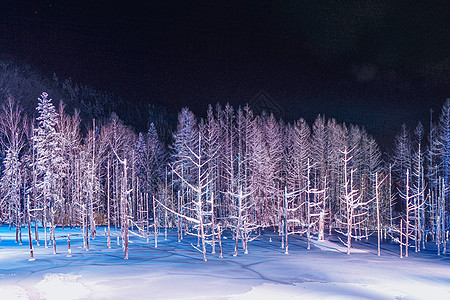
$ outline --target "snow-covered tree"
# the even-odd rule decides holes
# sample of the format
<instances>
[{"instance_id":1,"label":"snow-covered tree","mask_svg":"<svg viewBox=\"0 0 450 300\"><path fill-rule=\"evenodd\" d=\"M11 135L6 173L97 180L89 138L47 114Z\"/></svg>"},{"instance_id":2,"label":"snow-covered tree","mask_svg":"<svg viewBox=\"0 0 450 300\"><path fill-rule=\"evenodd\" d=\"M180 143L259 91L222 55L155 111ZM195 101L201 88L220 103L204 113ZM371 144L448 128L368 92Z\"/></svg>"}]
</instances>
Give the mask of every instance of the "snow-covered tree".
<instances>
[{"instance_id":1,"label":"snow-covered tree","mask_svg":"<svg viewBox=\"0 0 450 300\"><path fill-rule=\"evenodd\" d=\"M327 153L327 180L328 186L325 192L328 199L328 206L327 208L330 222L329 223L329 235L332 231L332 221L341 219L343 213L342 201L340 201L341 196L343 193L344 182L343 175L344 174L343 169L344 164L343 153L343 149L348 148L348 131L345 124L339 124L333 119L328 120L326 129L327 133L327 140L328 140L326 149Z\"/></svg>"},{"instance_id":2,"label":"snow-covered tree","mask_svg":"<svg viewBox=\"0 0 450 300\"><path fill-rule=\"evenodd\" d=\"M308 178L307 174L308 170L308 161L311 160L311 133L310 128L304 119L297 120L292 127L288 127L286 134L288 136L288 140L286 150L287 178L286 180L289 191L304 191L307 184ZM297 207L305 202L305 193L298 193L293 198L288 200L293 201L292 206ZM291 214L299 219L303 210L297 209Z\"/></svg>"},{"instance_id":3,"label":"snow-covered tree","mask_svg":"<svg viewBox=\"0 0 450 300\"><path fill-rule=\"evenodd\" d=\"M439 122L439 136L440 146L439 153L441 164L441 173L446 185L449 186L450 170L450 98L447 99L442 108L442 111Z\"/></svg>"},{"instance_id":4,"label":"snow-covered tree","mask_svg":"<svg viewBox=\"0 0 450 300\"><path fill-rule=\"evenodd\" d=\"M265 141L261 117L257 116L253 121L248 143L249 158L250 156L249 166L251 177L250 190L254 192L251 197L255 201L257 218L258 221L261 226L268 226L274 223L273 218L274 211L267 210L268 201L273 194L271 193L269 180L268 161L269 158L268 151Z\"/></svg>"},{"instance_id":5,"label":"snow-covered tree","mask_svg":"<svg viewBox=\"0 0 450 300\"><path fill-rule=\"evenodd\" d=\"M422 142L424 134L424 130L423 125L419 122L414 132L415 134L415 139L412 162L413 169L412 170L412 186L414 187L414 191L417 196L414 200L415 204L414 218L415 222L414 229L415 235L417 238L415 240L415 250L416 252L420 250L420 243L423 241L423 237L425 233L425 216L424 211L425 193L424 160L424 153L422 149L423 145Z\"/></svg>"},{"instance_id":6,"label":"snow-covered tree","mask_svg":"<svg viewBox=\"0 0 450 300\"><path fill-rule=\"evenodd\" d=\"M37 125L33 139L35 150L36 159L35 161L38 173L38 186L41 196L44 220L45 235L46 234L47 222L48 217L50 217L50 227L52 231L53 250L56 255L55 233L56 223L55 217L58 211L60 211L62 206L62 200L61 195L57 192L60 190L58 185L59 181L59 173L57 167L61 164L63 160L61 148L59 132L57 130L58 115L53 104L49 98L47 93L43 92L38 101L37 112L38 110ZM47 236L45 238L47 245Z\"/></svg>"},{"instance_id":7,"label":"snow-covered tree","mask_svg":"<svg viewBox=\"0 0 450 300\"><path fill-rule=\"evenodd\" d=\"M405 175L407 169L411 170L411 150L412 152L411 138L407 125L403 124L400 132L395 139L394 152L392 157L393 167L393 178L395 183L395 187L400 191L403 192L405 191L406 181Z\"/></svg>"},{"instance_id":8,"label":"snow-covered tree","mask_svg":"<svg viewBox=\"0 0 450 300\"><path fill-rule=\"evenodd\" d=\"M208 193L209 178L208 169L204 167L207 165L208 161L204 155L203 149L204 145L202 131L198 131L198 140L196 143L195 148L187 147L187 156L180 157L182 160L175 161L173 166L171 166L173 172L193 194L192 200L185 204L189 213L190 214L181 214L173 210L159 201L157 202L166 209L179 217L183 218L189 222L193 223L193 228L197 231L195 234L201 243L201 248L193 246L202 253L204 261L207 261L206 256L206 251L207 237L206 228L212 224L207 221L207 216L211 214L207 207L211 205L211 198L207 199ZM184 176L182 172L177 171L177 165L182 163L187 158L195 168L192 171L189 178L193 183L189 182Z\"/></svg>"},{"instance_id":9,"label":"snow-covered tree","mask_svg":"<svg viewBox=\"0 0 450 300\"><path fill-rule=\"evenodd\" d=\"M283 124L276 120L272 113L265 121L264 136L267 149L266 167L267 171L265 179L266 181L267 193L271 196L267 198L265 206L267 210L266 214L270 214L270 212L276 212L276 219L275 224L279 224L282 213L282 202L283 198L284 176L285 171L283 159L284 147L283 140Z\"/></svg>"},{"instance_id":10,"label":"snow-covered tree","mask_svg":"<svg viewBox=\"0 0 450 300\"><path fill-rule=\"evenodd\" d=\"M151 195L155 194L157 186L164 173L164 167L166 160L163 146L159 140L155 126L151 122L147 134L145 135L141 133L138 138L136 152L137 150L137 159L138 177L140 180L141 192L148 193Z\"/></svg>"},{"instance_id":11,"label":"snow-covered tree","mask_svg":"<svg viewBox=\"0 0 450 300\"><path fill-rule=\"evenodd\" d=\"M16 229L16 242L21 241L21 224L23 213L21 206L21 186L24 179L22 175L22 162L23 150L26 145L26 137L27 123L22 110L16 101L9 94L0 111L0 132L1 136L0 141L2 147L6 154L3 161L4 169L0 186L1 190L0 211L0 222L7 221L10 225L15 223Z\"/></svg>"},{"instance_id":12,"label":"snow-covered tree","mask_svg":"<svg viewBox=\"0 0 450 300\"><path fill-rule=\"evenodd\" d=\"M345 236L348 240L342 242L347 248L347 254L351 254L351 246L352 238L360 238L360 235L355 235L357 226L365 222L365 219L367 215L367 206L371 200L363 201L359 190L355 186L353 179L355 170L349 167L352 159L353 158L351 154L353 149L349 149L345 148L343 151L343 160L344 164L343 168L344 190L341 199L345 213L342 220L340 221L345 227L345 231L338 230L338 232ZM355 233L353 231L355 228Z\"/></svg>"}]
</instances>

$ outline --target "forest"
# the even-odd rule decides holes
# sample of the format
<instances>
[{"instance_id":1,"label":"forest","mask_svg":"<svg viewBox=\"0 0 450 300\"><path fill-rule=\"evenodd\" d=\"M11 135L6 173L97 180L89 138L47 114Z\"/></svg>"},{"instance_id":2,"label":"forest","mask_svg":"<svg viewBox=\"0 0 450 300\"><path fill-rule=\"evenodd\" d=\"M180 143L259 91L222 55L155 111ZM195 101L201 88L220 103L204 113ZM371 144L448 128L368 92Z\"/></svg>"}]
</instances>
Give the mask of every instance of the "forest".
<instances>
[{"instance_id":1,"label":"forest","mask_svg":"<svg viewBox=\"0 0 450 300\"><path fill-rule=\"evenodd\" d=\"M335 233L348 252L352 253L352 242L374 235L378 243L377 255L381 255L380 242L388 240L399 245L400 256L408 257L410 251L418 252L433 244L438 254L445 253L450 228L448 190L450 175L450 98L444 103L439 118L430 121L428 130L419 122L415 128L400 127L393 148L383 153L375 139L363 128L355 124L345 124L319 114L311 125L301 115L296 122L286 122L268 113L254 114L249 106L233 107L229 105L211 104L203 118L196 116L187 106L179 112L176 128L171 128L168 114L154 107L128 107L127 102L119 97L65 80L41 78L32 71L15 63L3 61L0 66L0 135L1 148L0 223L15 231L16 243L30 243L30 260L34 260L33 249L38 246L51 247L56 255L58 241L55 228L78 227L83 237L83 248L89 250L91 240L102 234L106 237L106 248L117 242L123 249L125 260L134 249L129 243L130 235L144 239L155 247L170 232L176 232L179 242L187 235L195 237L197 244L192 244L205 262L211 252L223 257L223 243L233 244L234 254L250 252L251 242L258 238L264 229L274 230L281 238L281 246L287 255L291 247L290 240L295 236L305 236L309 250L311 239L322 240ZM144 130L136 125L137 121L148 125ZM223 239L225 233L233 239Z\"/></svg>"}]
</instances>

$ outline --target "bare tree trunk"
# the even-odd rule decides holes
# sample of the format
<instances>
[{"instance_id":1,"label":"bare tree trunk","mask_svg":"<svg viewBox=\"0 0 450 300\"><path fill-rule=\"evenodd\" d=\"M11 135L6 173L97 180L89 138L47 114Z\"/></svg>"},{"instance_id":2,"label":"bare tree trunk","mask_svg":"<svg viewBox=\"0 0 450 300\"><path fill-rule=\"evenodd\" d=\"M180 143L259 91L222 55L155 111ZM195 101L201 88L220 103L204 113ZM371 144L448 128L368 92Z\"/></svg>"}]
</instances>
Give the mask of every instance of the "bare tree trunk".
<instances>
[{"instance_id":1,"label":"bare tree trunk","mask_svg":"<svg viewBox=\"0 0 450 300\"><path fill-rule=\"evenodd\" d=\"M35 148L36 147L32 146L32 169L33 183L33 187L32 191L33 195L34 206L35 210L38 206L37 196L36 194L37 178L36 167L35 160L36 162L35 152ZM34 216L35 226L35 239L38 247L40 245L39 242L38 223L38 219L36 211ZM34 127L32 124L32 130L34 133Z\"/></svg>"},{"instance_id":2,"label":"bare tree trunk","mask_svg":"<svg viewBox=\"0 0 450 300\"><path fill-rule=\"evenodd\" d=\"M320 213L319 218L319 232L318 241L324 241L324 224L325 214L323 209Z\"/></svg>"},{"instance_id":3,"label":"bare tree trunk","mask_svg":"<svg viewBox=\"0 0 450 300\"><path fill-rule=\"evenodd\" d=\"M128 218L126 218L125 223L125 242L124 240L125 248L125 255L124 259L127 260L128 258L129 247L128 246L129 239L128 230Z\"/></svg>"},{"instance_id":4,"label":"bare tree trunk","mask_svg":"<svg viewBox=\"0 0 450 300\"><path fill-rule=\"evenodd\" d=\"M201 213L201 205L198 209L200 224L199 222L200 231L200 235L202 243L202 249L203 259L206 263L207 260L206 257L206 253L205 236L204 227L202 214ZM199 193L199 201L201 197L201 193Z\"/></svg>"},{"instance_id":5,"label":"bare tree trunk","mask_svg":"<svg viewBox=\"0 0 450 300\"><path fill-rule=\"evenodd\" d=\"M392 190L391 192L392 186L392 166L390 163L389 168L389 186L388 190L389 198L389 212L390 228L393 228L393 224L392 207L392 194L391 196Z\"/></svg>"},{"instance_id":6,"label":"bare tree trunk","mask_svg":"<svg viewBox=\"0 0 450 300\"><path fill-rule=\"evenodd\" d=\"M47 208L46 199L45 199L44 200L43 217L44 222L43 227L44 225L44 230L45 244L45 248L48 248L48 244L47 229ZM45 195L44 197L45 198Z\"/></svg>"},{"instance_id":7,"label":"bare tree trunk","mask_svg":"<svg viewBox=\"0 0 450 300\"><path fill-rule=\"evenodd\" d=\"M220 225L218 225L218 234L219 250L219 254L220 252L219 258L223 258L222 252L222 248L221 237L222 233Z\"/></svg>"},{"instance_id":8,"label":"bare tree trunk","mask_svg":"<svg viewBox=\"0 0 450 300\"><path fill-rule=\"evenodd\" d=\"M149 206L148 193L145 194L146 208L146 234L147 244L149 241Z\"/></svg>"},{"instance_id":9,"label":"bare tree trunk","mask_svg":"<svg viewBox=\"0 0 450 300\"><path fill-rule=\"evenodd\" d=\"M33 253L32 237L31 230L31 225L30 210L30 206L29 204L30 200L30 196L28 195L27 199L27 203L28 221L28 234L29 240L30 252L30 256L29 261L34 261L35 259Z\"/></svg>"},{"instance_id":10,"label":"bare tree trunk","mask_svg":"<svg viewBox=\"0 0 450 300\"><path fill-rule=\"evenodd\" d=\"M122 196L123 202L123 213L124 219L123 223L125 227L124 228L124 234L125 240L124 238L125 255L124 259L128 260L128 238L129 240L128 231L128 225L127 200L128 196L127 185L127 160L125 157L124 162L124 185L123 198Z\"/></svg>"},{"instance_id":11,"label":"bare tree trunk","mask_svg":"<svg viewBox=\"0 0 450 300\"><path fill-rule=\"evenodd\" d=\"M63 185L61 181L60 183L60 190L59 192L62 203L61 206L61 214L62 226L62 230L64 230L65 218L65 200L63 197L63 193L62 189Z\"/></svg>"},{"instance_id":12,"label":"bare tree trunk","mask_svg":"<svg viewBox=\"0 0 450 300\"><path fill-rule=\"evenodd\" d=\"M83 240L83 247L86 248L86 243L85 224L84 207L81 207L80 211L81 213L81 223L83 224L81 224Z\"/></svg>"},{"instance_id":13,"label":"bare tree trunk","mask_svg":"<svg viewBox=\"0 0 450 300\"><path fill-rule=\"evenodd\" d=\"M400 222L400 234L399 238L400 254L400 258L403 258L403 244L402 246L403 240L403 219L401 219Z\"/></svg>"},{"instance_id":14,"label":"bare tree trunk","mask_svg":"<svg viewBox=\"0 0 450 300\"><path fill-rule=\"evenodd\" d=\"M177 216L177 224L178 222L177 228L178 238L178 242L181 242L181 236L182 232L181 225L181 217L179 216ZM180 191L178 191L177 196L178 203L177 208L178 213L181 214L181 206Z\"/></svg>"},{"instance_id":15,"label":"bare tree trunk","mask_svg":"<svg viewBox=\"0 0 450 300\"><path fill-rule=\"evenodd\" d=\"M53 254L57 254L56 249L56 242L55 233L56 223L55 225L54 220L52 220L52 225L51 223L52 228L53 248ZM53 212L52 213L53 215Z\"/></svg>"},{"instance_id":16,"label":"bare tree trunk","mask_svg":"<svg viewBox=\"0 0 450 300\"><path fill-rule=\"evenodd\" d=\"M237 256L238 254L238 249L239 237L241 222L241 213L242 215L241 208L241 194L240 192L238 199L238 217L236 226L235 239L235 251L233 256Z\"/></svg>"},{"instance_id":17,"label":"bare tree trunk","mask_svg":"<svg viewBox=\"0 0 450 300\"><path fill-rule=\"evenodd\" d=\"M244 222L244 237L243 242L244 254L248 254L248 236L249 236L247 232L247 222ZM286 251L288 250L286 247Z\"/></svg>"},{"instance_id":18,"label":"bare tree trunk","mask_svg":"<svg viewBox=\"0 0 450 300\"><path fill-rule=\"evenodd\" d=\"M67 257L72 257L71 245L70 240L70 234L68 234L68 252Z\"/></svg>"},{"instance_id":19,"label":"bare tree trunk","mask_svg":"<svg viewBox=\"0 0 450 300\"><path fill-rule=\"evenodd\" d=\"M325 220L326 202L327 194L326 196L327 186L327 176L325 176L324 183L323 202L323 206L320 213L319 218L319 230L318 241L324 241ZM330 216L330 224L331 222L331 211L329 212ZM330 226L331 228L331 223Z\"/></svg>"},{"instance_id":20,"label":"bare tree trunk","mask_svg":"<svg viewBox=\"0 0 450 300\"><path fill-rule=\"evenodd\" d=\"M446 204L445 193L443 196L442 202L443 200L442 207L442 236L443 250L443 254L445 254L447 249L448 231L446 233L445 228L445 224L446 216L445 217L446 212L445 210ZM444 191L445 189L445 182L444 184ZM446 237L445 235L446 234Z\"/></svg>"},{"instance_id":21,"label":"bare tree trunk","mask_svg":"<svg viewBox=\"0 0 450 300\"><path fill-rule=\"evenodd\" d=\"M285 238L285 254L289 254L288 245L289 247L288 240L288 205L287 192L287 188L285 185L284 207L284 229L283 227ZM309 244L309 239L308 242Z\"/></svg>"},{"instance_id":22,"label":"bare tree trunk","mask_svg":"<svg viewBox=\"0 0 450 300\"><path fill-rule=\"evenodd\" d=\"M19 221L17 227L18 227L19 241L19 245L22 245L22 234L21 221L19 217Z\"/></svg>"},{"instance_id":23,"label":"bare tree trunk","mask_svg":"<svg viewBox=\"0 0 450 300\"><path fill-rule=\"evenodd\" d=\"M86 206L85 208L85 218L86 218L84 222L85 234L86 247L86 251L87 251L91 250L89 248L89 236L88 219L88 214Z\"/></svg>"},{"instance_id":24,"label":"bare tree trunk","mask_svg":"<svg viewBox=\"0 0 450 300\"><path fill-rule=\"evenodd\" d=\"M94 194L95 184L94 179L95 169L95 129L96 131L95 124L95 119L93 119L93 128L92 139L93 137L92 144L92 164L91 177L90 198L89 206L90 214L90 229L93 240L96 236L96 231L94 215L94 203L93 205L94 199Z\"/></svg>"},{"instance_id":25,"label":"bare tree trunk","mask_svg":"<svg viewBox=\"0 0 450 300\"><path fill-rule=\"evenodd\" d=\"M350 194L348 188L348 183L347 164L346 162L345 169L345 178L346 182L345 187L346 191L346 195L351 198L346 200L347 204L347 254L350 254L351 248L351 243L353 219L353 209L354 209L350 202L353 202L353 198L354 196L351 191L352 191L353 187L353 173L351 170L350 175Z\"/></svg>"},{"instance_id":26,"label":"bare tree trunk","mask_svg":"<svg viewBox=\"0 0 450 300\"><path fill-rule=\"evenodd\" d=\"M420 197L417 195L414 199L415 204L414 205L414 244L415 252L418 252L418 210L419 208L418 203L418 199L416 198Z\"/></svg>"},{"instance_id":27,"label":"bare tree trunk","mask_svg":"<svg viewBox=\"0 0 450 300\"><path fill-rule=\"evenodd\" d=\"M377 255L379 256L381 255L380 248L380 241L381 237L380 228L380 221L379 202L378 183L378 173L376 173L375 176L375 185L376 201L376 205L377 223Z\"/></svg>"},{"instance_id":28,"label":"bare tree trunk","mask_svg":"<svg viewBox=\"0 0 450 300\"><path fill-rule=\"evenodd\" d=\"M154 228L154 232L155 248L159 247L158 246L158 231L156 215L156 203L154 195L153 198L153 210Z\"/></svg>"},{"instance_id":29,"label":"bare tree trunk","mask_svg":"<svg viewBox=\"0 0 450 300\"><path fill-rule=\"evenodd\" d=\"M198 191L197 202L198 200L197 207L197 211L199 220L200 234L202 242L202 249L203 259L206 263L207 259L206 258L206 253L205 236L203 219L202 206L202 195L201 168L201 135L199 132L199 139L198 154L199 158L198 171Z\"/></svg>"},{"instance_id":30,"label":"bare tree trunk","mask_svg":"<svg viewBox=\"0 0 450 300\"><path fill-rule=\"evenodd\" d=\"M37 225L38 221L36 216L34 217L35 227L35 239L38 247L40 245L39 242L38 223Z\"/></svg>"},{"instance_id":31,"label":"bare tree trunk","mask_svg":"<svg viewBox=\"0 0 450 300\"><path fill-rule=\"evenodd\" d=\"M107 242L108 248L111 248L110 229L110 161L108 157L107 168L107 225L108 229L107 238Z\"/></svg>"},{"instance_id":32,"label":"bare tree trunk","mask_svg":"<svg viewBox=\"0 0 450 300\"><path fill-rule=\"evenodd\" d=\"M406 205L406 226L405 231L406 229L405 239L406 237L405 246L405 257L408 257L409 239L409 216L410 212L409 197L409 169L407 169L406 177L407 175L406 182L406 200L407 198Z\"/></svg>"},{"instance_id":33,"label":"bare tree trunk","mask_svg":"<svg viewBox=\"0 0 450 300\"><path fill-rule=\"evenodd\" d=\"M214 204L214 191L212 191L211 194L211 216L212 240L212 252L214 255L215 251L215 227Z\"/></svg>"},{"instance_id":34,"label":"bare tree trunk","mask_svg":"<svg viewBox=\"0 0 450 300\"><path fill-rule=\"evenodd\" d=\"M309 251L310 247L310 225L311 221L310 202L310 191L311 187L310 176L310 170L311 168L309 159L308 157L307 166L307 193L306 197L307 213L307 248Z\"/></svg>"},{"instance_id":35,"label":"bare tree trunk","mask_svg":"<svg viewBox=\"0 0 450 300\"><path fill-rule=\"evenodd\" d=\"M328 205L329 217L329 235L333 234L332 233L332 222L331 207L331 201L328 201ZM340 201L339 202L340 204Z\"/></svg>"}]
</instances>

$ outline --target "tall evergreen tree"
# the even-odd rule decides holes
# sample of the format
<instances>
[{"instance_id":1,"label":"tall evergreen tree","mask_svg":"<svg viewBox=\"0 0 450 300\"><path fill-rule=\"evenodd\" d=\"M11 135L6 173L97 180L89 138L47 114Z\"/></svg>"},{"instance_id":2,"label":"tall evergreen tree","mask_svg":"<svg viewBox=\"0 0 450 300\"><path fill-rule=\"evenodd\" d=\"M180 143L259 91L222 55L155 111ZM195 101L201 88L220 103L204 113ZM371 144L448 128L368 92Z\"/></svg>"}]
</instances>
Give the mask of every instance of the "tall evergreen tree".
<instances>
[{"instance_id":1,"label":"tall evergreen tree","mask_svg":"<svg viewBox=\"0 0 450 300\"><path fill-rule=\"evenodd\" d=\"M395 186L399 191L404 192L406 184L406 172L409 168L410 171L412 162L411 159L412 143L410 134L407 126L403 123L400 133L396 136L395 140L394 151L392 158L393 166L393 175ZM399 200L398 203L402 203Z\"/></svg>"},{"instance_id":2,"label":"tall evergreen tree","mask_svg":"<svg viewBox=\"0 0 450 300\"><path fill-rule=\"evenodd\" d=\"M440 146L439 153L441 165L440 168L442 177L444 178L445 184L447 186L449 186L450 170L450 98L447 99L442 108L442 111L439 122L439 136Z\"/></svg>"},{"instance_id":3,"label":"tall evergreen tree","mask_svg":"<svg viewBox=\"0 0 450 300\"><path fill-rule=\"evenodd\" d=\"M40 98L38 98L38 107L37 105L38 114L37 121L38 125L35 129L35 133L33 139L35 150L36 158L35 162L38 173L38 187L41 193L41 197L44 217L44 228L46 228L46 222L48 217L50 217L51 227L53 235L53 247L54 253L56 253L55 236L54 230L56 226L56 222L55 218L58 210L61 209L62 201L60 196L58 184L59 174L57 170L58 165L63 162L59 134L57 130L57 114L54 106L49 98L47 93L43 92Z\"/></svg>"}]
</instances>

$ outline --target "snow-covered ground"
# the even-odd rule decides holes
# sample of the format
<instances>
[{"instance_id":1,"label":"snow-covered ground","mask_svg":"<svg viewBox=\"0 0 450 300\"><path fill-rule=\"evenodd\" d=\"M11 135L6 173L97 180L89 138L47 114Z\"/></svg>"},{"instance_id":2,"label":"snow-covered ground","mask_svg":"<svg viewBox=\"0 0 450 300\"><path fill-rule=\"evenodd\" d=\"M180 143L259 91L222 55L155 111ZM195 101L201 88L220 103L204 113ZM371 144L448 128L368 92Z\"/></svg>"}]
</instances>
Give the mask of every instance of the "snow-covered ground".
<instances>
[{"instance_id":1,"label":"snow-covered ground","mask_svg":"<svg viewBox=\"0 0 450 300\"><path fill-rule=\"evenodd\" d=\"M450 299L450 258L448 254L437 256L432 249L416 253L411 249L409 258L400 259L398 246L387 242L382 245L382 257L377 257L374 237L354 243L356 250L352 255L345 254L345 250L333 235L324 242L313 242L310 251L306 249L305 237L290 236L289 254L285 255L278 235L269 230L249 245L249 254L245 255L242 250L237 257L232 257L234 241L230 238L223 240L224 258L220 259L208 249L207 262L203 262L201 254L190 245L196 243L196 238L186 237L181 243L177 242L176 233L170 233L166 242L163 234L159 239L158 248L154 247L153 236L147 244L145 239L131 235L129 260L123 260L124 253L114 238L111 249L107 248L104 235L91 240L89 253L82 246L82 237L79 229L57 229L57 254L53 255L51 247L34 246L36 261L29 261L28 234L23 234L23 245L15 244L15 232L2 225L0 232L0 299L281 299ZM72 257L67 257L67 242L66 235L71 233ZM103 233L103 227L97 231Z\"/></svg>"}]
</instances>

